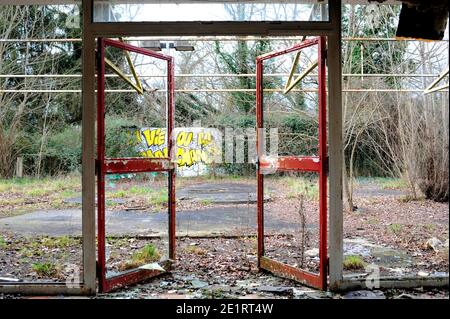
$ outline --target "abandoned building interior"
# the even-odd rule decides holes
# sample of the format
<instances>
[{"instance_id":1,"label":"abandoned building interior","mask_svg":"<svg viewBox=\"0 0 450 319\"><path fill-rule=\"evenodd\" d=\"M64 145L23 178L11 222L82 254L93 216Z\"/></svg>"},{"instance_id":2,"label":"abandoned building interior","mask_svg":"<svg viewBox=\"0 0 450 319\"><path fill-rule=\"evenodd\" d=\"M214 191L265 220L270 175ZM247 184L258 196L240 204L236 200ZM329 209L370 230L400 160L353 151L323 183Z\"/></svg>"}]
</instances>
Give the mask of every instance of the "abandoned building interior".
<instances>
[{"instance_id":1,"label":"abandoned building interior","mask_svg":"<svg viewBox=\"0 0 450 319\"><path fill-rule=\"evenodd\" d=\"M260 280L289 280L321 292L339 292L351 290L432 287L448 291L448 5L447 1L281 0L277 1L103 0L7 0L0 3L1 20L0 109L0 151L0 227L0 294L51 295L89 295L113 293L144 283L159 285L172 293L179 288L165 288L164 275L174 273L198 290L213 285L204 278L217 278L216 284L244 282L248 273ZM14 141L8 133L28 126ZM193 275L204 267L201 279ZM59 162L60 152L70 154ZM227 271L231 277L221 281Z\"/></svg>"}]
</instances>

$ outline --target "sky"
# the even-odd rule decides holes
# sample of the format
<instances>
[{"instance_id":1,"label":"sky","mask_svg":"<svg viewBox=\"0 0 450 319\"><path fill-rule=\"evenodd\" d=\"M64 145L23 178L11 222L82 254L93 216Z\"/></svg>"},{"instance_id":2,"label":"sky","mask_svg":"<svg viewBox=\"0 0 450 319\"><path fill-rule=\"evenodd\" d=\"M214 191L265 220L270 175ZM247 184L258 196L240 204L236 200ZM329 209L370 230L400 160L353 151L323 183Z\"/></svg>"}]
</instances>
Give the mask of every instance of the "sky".
<instances>
[{"instance_id":1,"label":"sky","mask_svg":"<svg viewBox=\"0 0 450 319\"><path fill-rule=\"evenodd\" d=\"M115 17L101 18L97 18L97 21L113 20L114 18L120 21L151 21L155 22L162 21L237 21L241 20L254 21L272 21L276 20L281 21L308 20L312 5L308 4L288 3L258 3L246 4L245 11L247 13L244 19L236 18L233 19L231 14L226 9L224 3L210 3L198 4L196 3L182 4L164 3L166 4L113 5L113 12L116 13ZM235 9L237 5L233 4L231 7ZM102 10L100 6L98 11ZM319 19L316 16L315 20Z\"/></svg>"}]
</instances>

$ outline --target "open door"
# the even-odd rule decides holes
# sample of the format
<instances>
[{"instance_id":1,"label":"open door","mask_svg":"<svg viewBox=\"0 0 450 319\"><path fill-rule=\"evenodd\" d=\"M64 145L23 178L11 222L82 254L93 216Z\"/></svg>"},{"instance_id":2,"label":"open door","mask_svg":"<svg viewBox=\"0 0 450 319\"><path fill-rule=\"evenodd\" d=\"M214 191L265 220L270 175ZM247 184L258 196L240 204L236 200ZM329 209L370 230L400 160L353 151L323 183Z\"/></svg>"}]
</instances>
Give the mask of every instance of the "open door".
<instances>
[{"instance_id":1,"label":"open door","mask_svg":"<svg viewBox=\"0 0 450 319\"><path fill-rule=\"evenodd\" d=\"M256 62L256 90L257 142L258 167L257 172L258 194L257 216L258 220L258 267L271 272L277 275L298 281L313 287L326 290L327 284L327 270L328 266L327 247L327 149L326 100L326 42L324 37L309 39L284 50L273 52L257 57ZM278 156L274 158L265 155L264 114L264 62L291 53L297 53L296 63L300 50L317 46L317 62L309 68L309 72L313 67L318 66L318 149L318 153L314 156ZM265 254L264 211L264 180L266 175L274 172L310 172L318 175L319 201L317 216L318 223L319 253L318 272L312 272L269 257ZM285 92L292 89L291 81L293 73L292 69ZM298 82L298 78L294 83Z\"/></svg>"},{"instance_id":2,"label":"open door","mask_svg":"<svg viewBox=\"0 0 450 319\"><path fill-rule=\"evenodd\" d=\"M98 230L97 237L98 242L97 253L97 272L100 292L107 292L117 288L137 283L160 274L170 269L171 263L175 258L175 167L171 159L172 141L172 135L174 124L174 62L172 57L127 44L121 41L98 38L97 65L98 84L97 89L97 159L96 163L97 185ZM106 158L105 153L105 63L120 76L124 76L118 69L114 70L114 66L105 56L105 50L108 46L124 51L130 64L129 52L150 57L166 64L167 75L166 82L167 93L165 98L167 141L169 151L166 158ZM159 263L160 268L141 267L116 273L110 276L107 271L105 248L105 178L107 174L126 174L147 173L149 172L163 172L167 173L168 201L168 259ZM138 93L143 94L142 86L139 82L134 68L132 68L133 75L137 83L133 83L128 79L123 79L134 87Z\"/></svg>"}]
</instances>

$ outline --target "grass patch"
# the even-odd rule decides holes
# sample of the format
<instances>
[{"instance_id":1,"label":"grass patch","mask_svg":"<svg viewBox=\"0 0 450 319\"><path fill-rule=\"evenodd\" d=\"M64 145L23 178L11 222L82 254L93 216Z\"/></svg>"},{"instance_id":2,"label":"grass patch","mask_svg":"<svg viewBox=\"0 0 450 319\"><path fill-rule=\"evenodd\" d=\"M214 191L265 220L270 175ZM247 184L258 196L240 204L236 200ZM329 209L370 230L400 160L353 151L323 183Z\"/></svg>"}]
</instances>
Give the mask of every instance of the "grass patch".
<instances>
[{"instance_id":1,"label":"grass patch","mask_svg":"<svg viewBox=\"0 0 450 319\"><path fill-rule=\"evenodd\" d=\"M403 225L397 223L393 223L388 226L389 231L396 235L400 234L400 233L403 229Z\"/></svg>"},{"instance_id":2,"label":"grass patch","mask_svg":"<svg viewBox=\"0 0 450 319\"><path fill-rule=\"evenodd\" d=\"M119 267L121 271L136 268L143 265L148 263L157 262L160 260L161 256L158 250L155 246L151 244L146 244L143 248L136 252L132 254L131 260L127 261L121 265Z\"/></svg>"},{"instance_id":3,"label":"grass patch","mask_svg":"<svg viewBox=\"0 0 450 319\"><path fill-rule=\"evenodd\" d=\"M40 276L48 277L52 277L56 275L58 273L58 269L57 268L54 264L47 262L45 263L36 263L32 264L32 269Z\"/></svg>"},{"instance_id":4,"label":"grass patch","mask_svg":"<svg viewBox=\"0 0 450 319\"><path fill-rule=\"evenodd\" d=\"M22 197L18 197L16 198L12 198L0 199L0 206L7 205L21 205L25 203L26 202L26 198Z\"/></svg>"},{"instance_id":5,"label":"grass patch","mask_svg":"<svg viewBox=\"0 0 450 319\"><path fill-rule=\"evenodd\" d=\"M161 257L159 252L157 248L152 244L147 244L139 251L133 254L132 259L134 261L150 262L154 262L159 261L160 257Z\"/></svg>"},{"instance_id":6,"label":"grass patch","mask_svg":"<svg viewBox=\"0 0 450 319\"><path fill-rule=\"evenodd\" d=\"M6 249L8 245L5 239L1 236L0 237L0 249Z\"/></svg>"},{"instance_id":7,"label":"grass patch","mask_svg":"<svg viewBox=\"0 0 450 319\"><path fill-rule=\"evenodd\" d=\"M24 247L19 250L20 257L21 255L24 259L25 257L30 258L36 256L42 256L43 252L40 250L39 250L32 248L28 248Z\"/></svg>"},{"instance_id":8,"label":"grass patch","mask_svg":"<svg viewBox=\"0 0 450 319\"><path fill-rule=\"evenodd\" d=\"M399 201L403 203L416 202L424 201L425 199L425 197L421 196L415 197L411 195L408 194L408 195L401 196L399 199Z\"/></svg>"},{"instance_id":9,"label":"grass patch","mask_svg":"<svg viewBox=\"0 0 450 319\"><path fill-rule=\"evenodd\" d=\"M168 193L166 189L161 189L163 190L155 191L154 192L149 194L148 201L149 204L151 205L162 206L168 203Z\"/></svg>"},{"instance_id":10,"label":"grass patch","mask_svg":"<svg viewBox=\"0 0 450 319\"><path fill-rule=\"evenodd\" d=\"M10 191L11 192L24 193L32 191L36 189L44 190L50 192L60 192L66 190L75 190L81 186L81 177L75 174L71 175L57 177L39 178L32 178L28 177L19 179L18 178L8 179L0 179L0 192Z\"/></svg>"},{"instance_id":11,"label":"grass patch","mask_svg":"<svg viewBox=\"0 0 450 319\"><path fill-rule=\"evenodd\" d=\"M60 194L61 197L64 198L69 198L74 197L80 194L78 193L77 192L73 190L68 189L63 191Z\"/></svg>"},{"instance_id":12,"label":"grass patch","mask_svg":"<svg viewBox=\"0 0 450 319\"><path fill-rule=\"evenodd\" d=\"M355 255L350 255L345 257L343 262L343 266L345 270L355 270L364 269L366 265L366 264L363 259L359 256Z\"/></svg>"},{"instance_id":13,"label":"grass patch","mask_svg":"<svg viewBox=\"0 0 450 319\"><path fill-rule=\"evenodd\" d=\"M0 192L18 192L25 189L29 189L33 187L37 184L38 184L38 181L43 181L33 178L15 178L11 179L0 179Z\"/></svg>"},{"instance_id":14,"label":"grass patch","mask_svg":"<svg viewBox=\"0 0 450 319\"><path fill-rule=\"evenodd\" d=\"M313 180L308 180L304 178L296 178L290 177L286 179L287 188L288 186L287 193L287 198L297 198L302 194L306 199L311 200L319 200L319 190L317 181Z\"/></svg>"},{"instance_id":15,"label":"grass patch","mask_svg":"<svg viewBox=\"0 0 450 319\"><path fill-rule=\"evenodd\" d=\"M408 187L407 182L400 178L375 178L375 182L383 189L389 189L394 190L407 189Z\"/></svg>"},{"instance_id":16,"label":"grass patch","mask_svg":"<svg viewBox=\"0 0 450 319\"><path fill-rule=\"evenodd\" d=\"M124 190L120 190L115 192L110 196L113 198L125 198L127 196L127 192Z\"/></svg>"},{"instance_id":17,"label":"grass patch","mask_svg":"<svg viewBox=\"0 0 450 319\"><path fill-rule=\"evenodd\" d=\"M54 209L63 209L69 207L74 207L81 206L81 204L74 202L72 203L66 202L62 199L58 199L60 198L56 199L52 199L49 203L49 206Z\"/></svg>"},{"instance_id":18,"label":"grass patch","mask_svg":"<svg viewBox=\"0 0 450 319\"><path fill-rule=\"evenodd\" d=\"M43 189L37 188L36 189L32 189L25 192L26 195L33 197L39 197L46 196L50 193L49 192L47 189Z\"/></svg>"},{"instance_id":19,"label":"grass patch","mask_svg":"<svg viewBox=\"0 0 450 319\"><path fill-rule=\"evenodd\" d=\"M138 186L133 186L128 189L123 189L115 191L111 194L111 198L121 198L138 197L145 198L148 204L151 205L161 206L162 205L167 204L168 198L168 193L166 189L154 189L146 187Z\"/></svg>"},{"instance_id":20,"label":"grass patch","mask_svg":"<svg viewBox=\"0 0 450 319\"><path fill-rule=\"evenodd\" d=\"M121 204L111 199L106 199L105 201L105 205L109 208L117 207L117 206L121 205Z\"/></svg>"},{"instance_id":21,"label":"grass patch","mask_svg":"<svg viewBox=\"0 0 450 319\"><path fill-rule=\"evenodd\" d=\"M18 215L17 211L25 210L24 212L37 208L62 208L68 206L62 201L66 198L75 196L80 191L81 185L81 180L79 175L74 174L65 176L42 178L32 178L28 177L19 179L0 179L0 193L5 194L1 201L0 206L13 206L14 215ZM22 208L26 205L26 209Z\"/></svg>"},{"instance_id":22,"label":"grass patch","mask_svg":"<svg viewBox=\"0 0 450 319\"><path fill-rule=\"evenodd\" d=\"M155 191L153 189L141 186L132 186L126 191L130 194L135 195L142 195L151 194Z\"/></svg>"},{"instance_id":23,"label":"grass patch","mask_svg":"<svg viewBox=\"0 0 450 319\"><path fill-rule=\"evenodd\" d=\"M71 238L68 236L63 236L61 237L45 237L41 239L41 244L46 247L49 248L62 248L69 247L80 243L77 239Z\"/></svg>"},{"instance_id":24,"label":"grass patch","mask_svg":"<svg viewBox=\"0 0 450 319\"><path fill-rule=\"evenodd\" d=\"M202 199L200 202L201 205L206 206L211 204L213 202L209 199Z\"/></svg>"}]
</instances>

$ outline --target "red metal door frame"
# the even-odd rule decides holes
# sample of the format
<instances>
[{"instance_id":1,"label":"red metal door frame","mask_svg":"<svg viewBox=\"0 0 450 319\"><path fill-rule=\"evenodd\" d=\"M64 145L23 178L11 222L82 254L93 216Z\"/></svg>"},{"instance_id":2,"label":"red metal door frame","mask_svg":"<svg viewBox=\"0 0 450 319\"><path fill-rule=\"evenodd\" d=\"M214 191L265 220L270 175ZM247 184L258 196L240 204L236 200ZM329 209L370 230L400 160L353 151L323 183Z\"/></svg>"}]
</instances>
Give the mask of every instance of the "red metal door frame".
<instances>
[{"instance_id":1,"label":"red metal door frame","mask_svg":"<svg viewBox=\"0 0 450 319\"><path fill-rule=\"evenodd\" d=\"M324 290L327 288L327 271L328 267L327 244L327 147L326 102L326 41L324 36L306 40L287 49L269 53L256 58L256 90L257 144L258 164L257 175L258 193L257 197L258 205L257 211L258 227L258 267L278 275L299 281L307 285ZM263 91L264 61L286 54L298 51L316 45L318 48L318 100L319 110L318 115L319 131L318 135L319 141L319 156L283 156L276 159L275 163L265 158L264 153L263 128L264 124L263 117ZM264 256L264 169L283 171L302 171L317 172L319 176L319 226L320 240L319 253L320 261L318 274L313 273L279 262Z\"/></svg>"},{"instance_id":2,"label":"red metal door frame","mask_svg":"<svg viewBox=\"0 0 450 319\"><path fill-rule=\"evenodd\" d=\"M97 65L97 158L96 163L97 185L98 228L97 239L98 243L97 260L99 287L99 292L107 292L117 288L133 284L161 274L158 270L135 269L121 273L112 277L106 277L105 236L105 175L110 174L147 172L168 172L168 208L169 260L162 262L163 269L169 270L172 262L175 258L175 167L171 161L173 141L172 136L174 125L174 62L173 57L134 46L115 40L98 38ZM105 158L105 47L113 47L162 60L167 61L167 129L169 158L152 159L148 158Z\"/></svg>"}]
</instances>

